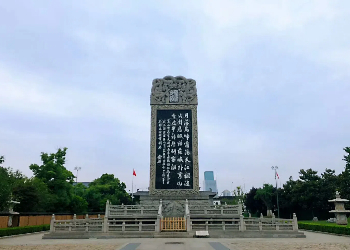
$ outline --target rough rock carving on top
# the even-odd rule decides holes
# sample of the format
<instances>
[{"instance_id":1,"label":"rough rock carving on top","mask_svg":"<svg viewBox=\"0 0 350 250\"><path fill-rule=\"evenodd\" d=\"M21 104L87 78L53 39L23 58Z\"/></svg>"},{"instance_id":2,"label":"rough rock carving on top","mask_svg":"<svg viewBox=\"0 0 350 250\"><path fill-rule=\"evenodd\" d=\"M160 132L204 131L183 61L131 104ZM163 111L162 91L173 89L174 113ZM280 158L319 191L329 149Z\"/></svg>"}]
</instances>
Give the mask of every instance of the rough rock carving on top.
<instances>
[{"instance_id":1,"label":"rough rock carving on top","mask_svg":"<svg viewBox=\"0 0 350 250\"><path fill-rule=\"evenodd\" d=\"M196 81L192 79L188 79L182 76L173 77L171 76L165 76L167 77L154 79L152 83L151 100L151 105L154 104L193 104L197 105L198 103L197 94ZM177 97L171 101L170 99L171 92Z\"/></svg>"}]
</instances>

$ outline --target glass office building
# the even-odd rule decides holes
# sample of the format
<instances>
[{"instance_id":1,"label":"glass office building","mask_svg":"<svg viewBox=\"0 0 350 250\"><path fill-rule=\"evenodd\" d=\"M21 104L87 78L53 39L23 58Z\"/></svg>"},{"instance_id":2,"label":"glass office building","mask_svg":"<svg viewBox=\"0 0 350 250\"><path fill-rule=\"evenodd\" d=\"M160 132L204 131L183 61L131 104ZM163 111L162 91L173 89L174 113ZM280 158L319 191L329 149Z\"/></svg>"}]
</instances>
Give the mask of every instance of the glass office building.
<instances>
[{"instance_id":1,"label":"glass office building","mask_svg":"<svg viewBox=\"0 0 350 250\"><path fill-rule=\"evenodd\" d=\"M212 171L205 171L204 174L204 191L218 192L217 188L217 184L215 179L214 181L214 172Z\"/></svg>"}]
</instances>

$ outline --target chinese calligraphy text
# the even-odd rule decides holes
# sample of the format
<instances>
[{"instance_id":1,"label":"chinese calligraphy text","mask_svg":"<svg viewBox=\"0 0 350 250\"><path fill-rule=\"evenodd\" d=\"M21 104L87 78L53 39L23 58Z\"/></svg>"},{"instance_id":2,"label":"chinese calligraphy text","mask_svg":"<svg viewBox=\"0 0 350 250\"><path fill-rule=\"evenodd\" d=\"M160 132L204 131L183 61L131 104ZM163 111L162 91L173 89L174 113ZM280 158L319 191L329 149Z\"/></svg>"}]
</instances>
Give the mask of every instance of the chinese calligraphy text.
<instances>
[{"instance_id":1,"label":"chinese calligraphy text","mask_svg":"<svg viewBox=\"0 0 350 250\"><path fill-rule=\"evenodd\" d=\"M193 189L193 164L192 141L192 110L157 110L156 149L156 180L155 185L156 189Z\"/></svg>"}]
</instances>

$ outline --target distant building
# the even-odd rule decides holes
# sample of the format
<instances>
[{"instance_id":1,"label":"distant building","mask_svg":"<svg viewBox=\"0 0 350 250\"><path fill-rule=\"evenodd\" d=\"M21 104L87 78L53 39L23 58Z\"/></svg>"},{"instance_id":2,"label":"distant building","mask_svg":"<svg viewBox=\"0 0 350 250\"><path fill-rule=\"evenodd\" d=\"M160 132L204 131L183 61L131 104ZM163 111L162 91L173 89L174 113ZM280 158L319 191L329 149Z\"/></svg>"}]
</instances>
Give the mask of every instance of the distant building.
<instances>
[{"instance_id":1,"label":"distant building","mask_svg":"<svg viewBox=\"0 0 350 250\"><path fill-rule=\"evenodd\" d=\"M76 182L78 183L74 182L73 181L73 185L74 187L77 183L80 184L80 183L87 187L89 187L89 184L92 182Z\"/></svg>"},{"instance_id":2,"label":"distant building","mask_svg":"<svg viewBox=\"0 0 350 250\"><path fill-rule=\"evenodd\" d=\"M205 171L204 174L204 191L209 191L217 193L218 192L217 187L216 179L215 181L214 178L214 172L212 171Z\"/></svg>"},{"instance_id":3,"label":"distant building","mask_svg":"<svg viewBox=\"0 0 350 250\"><path fill-rule=\"evenodd\" d=\"M232 196L230 191L229 190L225 190L222 192L222 196Z\"/></svg>"}]
</instances>

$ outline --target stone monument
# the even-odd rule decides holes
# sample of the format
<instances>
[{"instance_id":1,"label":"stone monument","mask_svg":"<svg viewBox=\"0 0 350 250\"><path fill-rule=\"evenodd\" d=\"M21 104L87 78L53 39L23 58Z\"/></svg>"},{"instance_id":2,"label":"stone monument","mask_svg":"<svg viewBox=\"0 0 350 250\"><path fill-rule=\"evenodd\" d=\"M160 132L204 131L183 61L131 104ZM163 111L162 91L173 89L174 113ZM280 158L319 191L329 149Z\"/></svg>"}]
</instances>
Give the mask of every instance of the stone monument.
<instances>
[{"instance_id":1,"label":"stone monument","mask_svg":"<svg viewBox=\"0 0 350 250\"><path fill-rule=\"evenodd\" d=\"M340 194L337 190L336 193L336 199L330 200L328 201L335 203L335 210L328 211L331 213L334 213L336 217L336 223L339 225L347 225L348 223L346 214L349 213L350 213L350 210L345 210L344 204L346 203L344 202L349 202L349 200L340 198Z\"/></svg>"},{"instance_id":2,"label":"stone monument","mask_svg":"<svg viewBox=\"0 0 350 250\"><path fill-rule=\"evenodd\" d=\"M197 108L198 103L197 94L196 81L192 79L188 79L182 76L173 77L171 76L165 76L167 77L154 79L152 83L152 87L150 99L151 109L151 133L150 156L150 177L149 192L139 192L134 195L140 197L140 203L146 205L155 204L162 200L164 209L164 214L170 216L183 216L185 200L187 199L190 205L212 205L212 197L216 194L212 192L199 191L198 143Z\"/></svg>"},{"instance_id":3,"label":"stone monument","mask_svg":"<svg viewBox=\"0 0 350 250\"><path fill-rule=\"evenodd\" d=\"M53 216L50 227L50 233L43 238L100 238L150 237L191 238L195 236L228 237L305 237L302 233L298 233L297 215L293 214L293 219L261 218L245 218L242 214L242 204L213 206L213 198L217 193L208 191L200 191L199 184L198 149L197 102L196 81L181 76L175 77L167 76L153 81L151 96L151 132L150 155L150 178L149 191L138 191L134 196L139 199L140 204L134 205L112 205L107 200L106 205L105 217L99 219L65 220L63 224Z\"/></svg>"}]
</instances>

